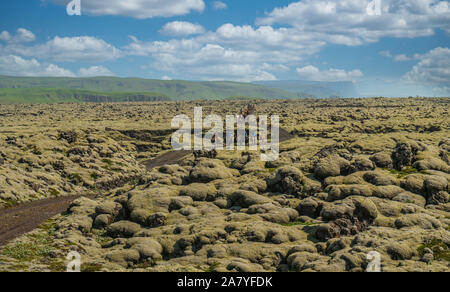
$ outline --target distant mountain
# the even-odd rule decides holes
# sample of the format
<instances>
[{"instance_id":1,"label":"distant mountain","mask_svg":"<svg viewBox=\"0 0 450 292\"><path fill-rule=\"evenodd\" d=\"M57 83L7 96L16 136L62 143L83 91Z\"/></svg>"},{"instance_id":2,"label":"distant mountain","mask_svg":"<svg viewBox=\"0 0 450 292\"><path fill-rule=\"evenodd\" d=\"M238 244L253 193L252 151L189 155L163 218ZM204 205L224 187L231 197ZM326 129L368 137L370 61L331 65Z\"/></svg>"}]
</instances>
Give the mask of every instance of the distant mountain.
<instances>
[{"instance_id":1,"label":"distant mountain","mask_svg":"<svg viewBox=\"0 0 450 292\"><path fill-rule=\"evenodd\" d=\"M6 89L30 89L34 88L49 89L65 89L87 91L99 93L144 93L149 92L158 95L166 96L172 100L223 99L235 96L246 96L264 99L291 99L308 97L304 94L256 84L232 82L202 82L180 81L168 81L131 78L102 77L90 78L70 78L40 77L18 77L0 76L0 91Z\"/></svg>"},{"instance_id":2,"label":"distant mountain","mask_svg":"<svg viewBox=\"0 0 450 292\"><path fill-rule=\"evenodd\" d=\"M0 88L0 104L6 104L41 103L46 104L44 103L91 102L136 102L159 101L170 101L169 97L163 94L147 92L143 93L135 92L128 93L124 92L116 93L106 93L82 90L68 89L36 88L17 88L13 89L9 88Z\"/></svg>"},{"instance_id":3,"label":"distant mountain","mask_svg":"<svg viewBox=\"0 0 450 292\"><path fill-rule=\"evenodd\" d=\"M308 81L294 80L292 81L266 81L254 82L254 84L263 85L272 88L280 89L288 91L294 93L299 93L308 95L312 95L319 98L347 97L358 97L359 95L356 90L354 86L353 82L318 82Z\"/></svg>"}]
</instances>

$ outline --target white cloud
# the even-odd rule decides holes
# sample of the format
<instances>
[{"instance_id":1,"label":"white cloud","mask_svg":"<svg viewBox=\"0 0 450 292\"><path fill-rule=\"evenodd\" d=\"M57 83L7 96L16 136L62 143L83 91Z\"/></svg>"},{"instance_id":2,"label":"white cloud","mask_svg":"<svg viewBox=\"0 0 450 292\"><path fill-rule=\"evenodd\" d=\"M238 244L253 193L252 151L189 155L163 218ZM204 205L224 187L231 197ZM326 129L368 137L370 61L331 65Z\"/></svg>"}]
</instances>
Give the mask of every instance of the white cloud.
<instances>
[{"instance_id":1,"label":"white cloud","mask_svg":"<svg viewBox=\"0 0 450 292\"><path fill-rule=\"evenodd\" d=\"M87 1L81 1L81 11L83 14L96 15L117 15L131 17L141 19L145 19L157 17L170 17L184 15L194 11L203 12L205 8L205 4L203 0L107 0L91 0ZM52 2L56 4L65 6L71 1L65 0L40 0L43 2Z\"/></svg>"},{"instance_id":2,"label":"white cloud","mask_svg":"<svg viewBox=\"0 0 450 292\"><path fill-rule=\"evenodd\" d=\"M405 80L412 83L419 83L427 85L431 85L439 87L447 87L450 83L450 49L446 48L438 47L423 55L419 63L412 68L403 78Z\"/></svg>"},{"instance_id":3,"label":"white cloud","mask_svg":"<svg viewBox=\"0 0 450 292\"><path fill-rule=\"evenodd\" d=\"M398 62L402 62L411 61L412 59L406 55L405 54L402 54L398 55L394 57L394 61Z\"/></svg>"},{"instance_id":4,"label":"white cloud","mask_svg":"<svg viewBox=\"0 0 450 292\"><path fill-rule=\"evenodd\" d=\"M329 43L349 45L359 45L376 42L381 38L385 37L408 38L433 35L435 29L440 28L448 31L450 27L450 10L448 1L430 0L382 0L382 16L368 15L366 9L371 0L305 0L298 2L292 3L287 6L275 9L264 17L257 20L258 25L287 25L296 29L297 33L310 34Z\"/></svg>"},{"instance_id":5,"label":"white cloud","mask_svg":"<svg viewBox=\"0 0 450 292\"><path fill-rule=\"evenodd\" d=\"M202 36L193 39L173 40L165 42L133 42L128 48L127 53L140 56L152 55L154 62L151 64L154 69L174 74L189 76L190 79L207 80L224 80L245 81L268 80L274 80L277 78L267 70L271 69L286 69L286 66L281 66L276 62L268 66L272 59L283 60L282 54L284 50L280 49L279 54L268 54L269 50L263 50L230 46L223 46L211 41L215 38L214 33L208 36Z\"/></svg>"},{"instance_id":6,"label":"white cloud","mask_svg":"<svg viewBox=\"0 0 450 292\"><path fill-rule=\"evenodd\" d=\"M287 66L282 64L275 64L263 63L261 67L265 70L269 71L278 72L287 72L291 69Z\"/></svg>"},{"instance_id":7,"label":"white cloud","mask_svg":"<svg viewBox=\"0 0 450 292\"><path fill-rule=\"evenodd\" d=\"M172 80L172 78L168 76L164 76L160 78L162 79L160 80L168 81Z\"/></svg>"},{"instance_id":8,"label":"white cloud","mask_svg":"<svg viewBox=\"0 0 450 292\"><path fill-rule=\"evenodd\" d=\"M310 56L318 52L318 48L326 44L325 42L319 42L315 40L310 36L304 35L298 35L289 29L284 28L276 29L269 26L265 26L256 28L247 25L243 26L236 26L232 24L224 24L218 28L215 32L209 32L199 36L188 39L150 42L143 42L134 38L132 43L126 49L126 53L133 55L140 55L142 56L160 53L165 55L178 54L182 55L190 53L197 54L199 50L205 47L211 48L214 46L224 48L234 52L233 56L244 56L249 57L248 62L259 58L260 64L267 63L282 63L289 64L300 61L306 56Z\"/></svg>"},{"instance_id":9,"label":"white cloud","mask_svg":"<svg viewBox=\"0 0 450 292\"><path fill-rule=\"evenodd\" d=\"M450 13L448 1L430 0L383 0L382 16L371 16L366 13L366 7L371 0L303 0L284 7L276 8L264 17L257 20L257 26L245 25L224 24L214 31L205 32L202 26L186 22L170 22L162 28L161 33L184 38L165 41L141 41L131 36L131 43L123 48L119 49L104 41L93 37L57 37L43 44L32 46L8 43L4 46L0 46L0 55L11 54L54 61L75 62L98 62L115 59L129 55L150 57L147 65L160 75L179 76L192 79L213 80L228 79L242 81L265 79L276 79L276 74L302 66L305 60L316 54L327 44L335 44L355 46L376 42L385 37L408 38L432 35L437 28L450 32ZM121 15L139 18L160 17L185 14L194 11L204 11L204 0L132 0L128 1L118 0L104 1L92 0L82 2L82 10L88 14L109 15ZM358 70L347 72L343 70L333 69L322 71L314 67L320 74L324 73L326 79L356 80L362 73ZM398 61L415 60L418 56L394 55L386 51L380 54ZM0 34L0 39L10 39L10 34ZM50 0L66 5L67 0Z\"/></svg>"},{"instance_id":10,"label":"white cloud","mask_svg":"<svg viewBox=\"0 0 450 292\"><path fill-rule=\"evenodd\" d=\"M393 59L396 62L405 62L414 60L418 60L422 58L423 57L419 54L415 54L414 56L407 56L406 54L392 55L390 51L388 50L384 51L379 52L379 56L380 54L381 56Z\"/></svg>"},{"instance_id":11,"label":"white cloud","mask_svg":"<svg viewBox=\"0 0 450 292\"><path fill-rule=\"evenodd\" d=\"M450 95L450 87L446 86L441 86L443 87L439 87L433 88L433 91L436 96L444 96L449 97Z\"/></svg>"},{"instance_id":12,"label":"white cloud","mask_svg":"<svg viewBox=\"0 0 450 292\"><path fill-rule=\"evenodd\" d=\"M83 77L97 77L110 76L114 76L114 73L113 73L108 69L106 67L100 66L92 66L88 68L81 68L79 71L79 72L78 76Z\"/></svg>"},{"instance_id":13,"label":"white cloud","mask_svg":"<svg viewBox=\"0 0 450 292\"><path fill-rule=\"evenodd\" d=\"M231 48L226 48L218 44L204 43L198 39L193 39L189 40L173 40L166 42L150 42L152 43L136 42L129 47L129 53L139 55L150 55L154 58L153 68L174 74L189 76L189 78L199 80L229 80L240 81L273 80L277 78L274 75L266 71L261 60L260 52L249 50L235 50Z\"/></svg>"},{"instance_id":14,"label":"white cloud","mask_svg":"<svg viewBox=\"0 0 450 292\"><path fill-rule=\"evenodd\" d=\"M2 31L4 32L0 33L0 40L3 41L8 41L12 38L8 31Z\"/></svg>"},{"instance_id":15,"label":"white cloud","mask_svg":"<svg viewBox=\"0 0 450 292\"><path fill-rule=\"evenodd\" d=\"M384 50L386 51L381 51L380 50L379 55L385 57L392 58L392 55L390 51L388 50Z\"/></svg>"},{"instance_id":16,"label":"white cloud","mask_svg":"<svg viewBox=\"0 0 450 292\"><path fill-rule=\"evenodd\" d=\"M10 43L26 43L34 41L36 38L34 34L30 31L23 28L19 28L16 33L15 35L11 35L8 31L3 31L0 35L0 41L4 41Z\"/></svg>"},{"instance_id":17,"label":"white cloud","mask_svg":"<svg viewBox=\"0 0 450 292\"><path fill-rule=\"evenodd\" d=\"M35 73L39 76L46 76L67 77L75 77L75 74L73 73L69 70L65 69L53 64L49 64L48 66L44 66L44 67L43 71Z\"/></svg>"},{"instance_id":18,"label":"white cloud","mask_svg":"<svg viewBox=\"0 0 450 292\"><path fill-rule=\"evenodd\" d=\"M22 28L20 28L17 30L17 34L12 38L12 41L17 42L23 43L30 42L34 41L36 38L34 34L30 31Z\"/></svg>"},{"instance_id":19,"label":"white cloud","mask_svg":"<svg viewBox=\"0 0 450 292\"><path fill-rule=\"evenodd\" d=\"M321 48L328 44L356 46L377 42L383 37L408 38L432 35L437 28L445 29L450 27L450 13L445 13L447 6L436 0L384 0L383 14L379 16L369 16L365 9L371 0L303 0L284 7L275 9L257 22L258 26L225 24L217 29L189 39L148 42L134 41L125 49L130 55L152 56L154 61L152 65L155 69L171 72L184 71L188 77L190 70L207 67L219 69L235 67L250 68L256 72L266 72L273 78L280 67L298 67L303 61L319 52ZM347 72L340 70L325 72L341 80L356 80L361 71ZM241 80L253 79L246 74L245 70L237 70L242 73ZM409 56L397 56L396 61L405 61ZM200 77L208 79L208 70L204 70ZM384 51L384 56L395 59L389 52ZM226 76L238 78L235 74ZM215 78L214 73L210 78Z\"/></svg>"},{"instance_id":20,"label":"white cloud","mask_svg":"<svg viewBox=\"0 0 450 292\"><path fill-rule=\"evenodd\" d=\"M201 34L205 32L205 30L201 25L188 22L179 21L175 21L173 22L167 23L161 30L160 32L165 35L172 36L187 36L197 34Z\"/></svg>"},{"instance_id":21,"label":"white cloud","mask_svg":"<svg viewBox=\"0 0 450 292\"><path fill-rule=\"evenodd\" d=\"M21 44L10 43L3 47L0 46L0 54L4 55L11 54L63 62L72 62L85 61L90 62L94 61L97 62L111 60L119 58L121 55L121 51L113 46L105 42L104 40L89 36L69 37L59 37L57 36L43 44L39 44L34 46L25 46Z\"/></svg>"},{"instance_id":22,"label":"white cloud","mask_svg":"<svg viewBox=\"0 0 450 292\"><path fill-rule=\"evenodd\" d=\"M232 24L224 24L214 32L209 32L189 39L162 41L144 42L134 38L132 43L124 50L126 54L144 56L152 56L154 61L152 67L157 70L161 70L173 74L182 72L190 78L205 80L222 80L227 79L239 81L268 80L276 79L275 73L289 71L290 67L317 52L319 47L325 44L321 42L317 42L309 36L298 35L285 28L276 29L268 26L255 28L251 26L236 26Z\"/></svg>"},{"instance_id":23,"label":"white cloud","mask_svg":"<svg viewBox=\"0 0 450 292\"><path fill-rule=\"evenodd\" d=\"M216 10L221 10L226 9L228 8L227 4L221 1L214 1L212 4L213 8Z\"/></svg>"},{"instance_id":24,"label":"white cloud","mask_svg":"<svg viewBox=\"0 0 450 292\"><path fill-rule=\"evenodd\" d=\"M34 52L33 55L43 58L61 61L67 61L71 62L82 61L104 61L118 58L121 54L120 50L100 39L88 36L81 36L79 37L56 37L45 44L33 48Z\"/></svg>"},{"instance_id":25,"label":"white cloud","mask_svg":"<svg viewBox=\"0 0 450 292\"><path fill-rule=\"evenodd\" d=\"M102 66L92 66L88 68L81 68L76 76L72 71L60 67L54 64L43 64L35 59L26 59L19 56L11 55L0 56L0 74L12 76L21 76L44 77L89 77L110 76L114 76L113 72Z\"/></svg>"},{"instance_id":26,"label":"white cloud","mask_svg":"<svg viewBox=\"0 0 450 292\"><path fill-rule=\"evenodd\" d=\"M60 77L75 77L75 74L68 70L58 67L57 65L51 64L44 65L40 63L35 59L25 59L19 56L11 55L6 56L0 56L0 74L16 76L37 76Z\"/></svg>"},{"instance_id":27,"label":"white cloud","mask_svg":"<svg viewBox=\"0 0 450 292\"><path fill-rule=\"evenodd\" d=\"M320 71L317 67L311 66L307 66L302 68L297 68L296 71L299 77L304 80L313 81L333 82L344 81L355 81L363 77L363 73L359 70L353 70L348 72L344 70L335 69L331 69L324 71Z\"/></svg>"}]
</instances>

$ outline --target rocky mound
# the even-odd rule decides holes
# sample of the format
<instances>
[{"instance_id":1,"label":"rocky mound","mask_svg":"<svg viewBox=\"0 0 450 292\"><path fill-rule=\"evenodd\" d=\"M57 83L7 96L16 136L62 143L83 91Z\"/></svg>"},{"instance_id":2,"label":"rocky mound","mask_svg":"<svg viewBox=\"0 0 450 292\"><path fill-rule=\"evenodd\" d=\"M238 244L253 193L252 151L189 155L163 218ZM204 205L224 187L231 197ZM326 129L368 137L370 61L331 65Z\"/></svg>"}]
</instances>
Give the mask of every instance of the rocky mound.
<instances>
[{"instance_id":1,"label":"rocky mound","mask_svg":"<svg viewBox=\"0 0 450 292\"><path fill-rule=\"evenodd\" d=\"M68 251L78 251L83 257L83 271L236 271L247 272L270 271L303 271L364 272L369 265L368 255L373 252L381 254L382 271L449 271L450 249L450 178L448 124L443 124L438 131L428 131L427 117L446 111L435 102L435 111L425 100L420 110L424 117L418 129L413 126L414 120L406 118L419 101L409 100L402 104L385 100L329 101L335 108L329 112L323 101L307 101L303 107L276 102L266 104L266 112L279 111L285 114L285 125L300 124L293 132L298 138L282 144L280 158L277 162L262 163L257 152L219 152L212 157L205 155L191 155L178 165L166 165L142 174L131 187L112 186L106 197L98 200L82 199L76 200L66 214L55 219L51 224L8 245L0 254L0 270L12 269L20 259L32 270L51 270L64 265ZM98 152L91 146L69 146L69 155L84 160ZM27 254L26 261L16 252L31 245L39 254ZM311 114L317 107L323 110L320 115ZM387 121L381 126L374 123L383 118ZM316 123L323 123L321 130L316 127ZM64 137L61 143L70 143ZM404 123L398 123L398 115Z\"/></svg>"}]
</instances>

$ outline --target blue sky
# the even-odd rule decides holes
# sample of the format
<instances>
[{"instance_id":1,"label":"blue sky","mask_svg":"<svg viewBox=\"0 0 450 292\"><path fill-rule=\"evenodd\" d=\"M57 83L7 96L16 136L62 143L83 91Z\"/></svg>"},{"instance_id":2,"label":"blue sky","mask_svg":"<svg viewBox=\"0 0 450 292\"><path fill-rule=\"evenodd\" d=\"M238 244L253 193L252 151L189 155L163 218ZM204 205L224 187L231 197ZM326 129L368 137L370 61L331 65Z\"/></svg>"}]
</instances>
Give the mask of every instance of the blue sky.
<instances>
[{"instance_id":1,"label":"blue sky","mask_svg":"<svg viewBox=\"0 0 450 292\"><path fill-rule=\"evenodd\" d=\"M300 1L278 0L126 0L81 0L81 16L68 16L66 6L71 0L2 0L0 4L0 74L20 76L68 76L77 77L100 76L137 77L160 79L257 81L270 80L352 81L362 95L372 96L383 95L397 96L420 95L441 96L450 94L450 1L430 0L304 0ZM376 3L379 8L375 14L368 8L370 3Z\"/></svg>"}]
</instances>

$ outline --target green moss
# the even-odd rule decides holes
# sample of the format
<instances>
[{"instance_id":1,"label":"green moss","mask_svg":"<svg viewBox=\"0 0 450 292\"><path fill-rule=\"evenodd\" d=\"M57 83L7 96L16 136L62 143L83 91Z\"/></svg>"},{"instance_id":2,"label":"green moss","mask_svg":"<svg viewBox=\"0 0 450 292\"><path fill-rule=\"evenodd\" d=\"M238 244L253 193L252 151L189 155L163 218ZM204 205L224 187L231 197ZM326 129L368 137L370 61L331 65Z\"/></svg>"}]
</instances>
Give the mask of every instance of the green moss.
<instances>
[{"instance_id":1,"label":"green moss","mask_svg":"<svg viewBox=\"0 0 450 292\"><path fill-rule=\"evenodd\" d=\"M84 183L84 181L80 174L76 173L72 174L70 174L69 177L70 182L76 185L78 185L82 183Z\"/></svg>"},{"instance_id":2,"label":"green moss","mask_svg":"<svg viewBox=\"0 0 450 292\"><path fill-rule=\"evenodd\" d=\"M13 265L10 269L16 272L26 272L29 268L29 266L21 263Z\"/></svg>"},{"instance_id":3,"label":"green moss","mask_svg":"<svg viewBox=\"0 0 450 292\"><path fill-rule=\"evenodd\" d=\"M113 162L109 159L103 159L102 162L109 166L112 166L113 164Z\"/></svg>"},{"instance_id":4,"label":"green moss","mask_svg":"<svg viewBox=\"0 0 450 292\"><path fill-rule=\"evenodd\" d=\"M76 246L76 244L71 242L66 242L65 241L64 246L69 247Z\"/></svg>"},{"instance_id":5,"label":"green moss","mask_svg":"<svg viewBox=\"0 0 450 292\"><path fill-rule=\"evenodd\" d=\"M154 263L151 261L145 261L147 262L140 263L134 266L135 269L146 269L154 266Z\"/></svg>"},{"instance_id":6,"label":"green moss","mask_svg":"<svg viewBox=\"0 0 450 292\"><path fill-rule=\"evenodd\" d=\"M319 224L317 223L312 223L296 222L292 222L288 223L280 223L279 225L287 227L298 226L314 226Z\"/></svg>"},{"instance_id":7,"label":"green moss","mask_svg":"<svg viewBox=\"0 0 450 292\"><path fill-rule=\"evenodd\" d=\"M38 146L33 145L31 148L32 153L39 156L40 155L42 155L42 152L36 147Z\"/></svg>"},{"instance_id":8,"label":"green moss","mask_svg":"<svg viewBox=\"0 0 450 292\"><path fill-rule=\"evenodd\" d=\"M113 240L111 237L107 236L107 231L105 230L100 230L94 229L93 231L92 229L92 234L96 235L95 236L96 242L100 244L101 245L103 245L112 241Z\"/></svg>"},{"instance_id":9,"label":"green moss","mask_svg":"<svg viewBox=\"0 0 450 292\"><path fill-rule=\"evenodd\" d=\"M56 197L60 194L59 191L56 190L52 188L50 188L48 192L49 192L50 196L55 197Z\"/></svg>"},{"instance_id":10,"label":"green moss","mask_svg":"<svg viewBox=\"0 0 450 292\"><path fill-rule=\"evenodd\" d=\"M436 260L441 260L450 262L450 250L448 246L441 240L435 238L435 239L425 243L418 248L417 250L420 256L424 256L424 250L427 248L433 251L435 259Z\"/></svg>"},{"instance_id":11,"label":"green moss","mask_svg":"<svg viewBox=\"0 0 450 292\"><path fill-rule=\"evenodd\" d=\"M50 253L54 251L52 247L48 245L48 242L34 241L23 243L18 243L13 245L7 246L2 249L1 254L8 257L13 258L19 261L31 261L34 259L42 257L46 257L50 255Z\"/></svg>"},{"instance_id":12,"label":"green moss","mask_svg":"<svg viewBox=\"0 0 450 292\"><path fill-rule=\"evenodd\" d=\"M102 265L98 264L94 264L90 263L91 264L82 264L81 267L81 272L85 273L89 273L100 272L102 269L103 268Z\"/></svg>"},{"instance_id":13,"label":"green moss","mask_svg":"<svg viewBox=\"0 0 450 292\"><path fill-rule=\"evenodd\" d=\"M109 159L103 159L102 161L105 165L104 164L103 168L109 171L120 173L123 172L123 169L116 167L119 166L124 166L124 164L119 162L115 162Z\"/></svg>"},{"instance_id":14,"label":"green moss","mask_svg":"<svg viewBox=\"0 0 450 292\"><path fill-rule=\"evenodd\" d=\"M55 235L57 228L57 223L54 219L50 219L40 225L39 228L45 231L47 234L48 235L52 236Z\"/></svg>"},{"instance_id":15,"label":"green moss","mask_svg":"<svg viewBox=\"0 0 450 292\"><path fill-rule=\"evenodd\" d=\"M98 178L98 174L94 172L92 173L90 174L92 175L90 175L93 180L97 180Z\"/></svg>"},{"instance_id":16,"label":"green moss","mask_svg":"<svg viewBox=\"0 0 450 292\"><path fill-rule=\"evenodd\" d=\"M215 271L220 264L221 263L215 263L211 265L210 265L208 269L202 269L204 272L211 273Z\"/></svg>"},{"instance_id":17,"label":"green moss","mask_svg":"<svg viewBox=\"0 0 450 292\"><path fill-rule=\"evenodd\" d=\"M411 174L420 173L426 174L426 171L422 170L420 171L413 167L409 166L405 167L401 170L400 171L395 169L387 169L385 168L383 169L395 175L400 179L407 176Z\"/></svg>"},{"instance_id":18,"label":"green moss","mask_svg":"<svg viewBox=\"0 0 450 292\"><path fill-rule=\"evenodd\" d=\"M231 164L231 162L227 160L222 162L224 163L224 165L228 168L230 168Z\"/></svg>"},{"instance_id":19,"label":"green moss","mask_svg":"<svg viewBox=\"0 0 450 292\"><path fill-rule=\"evenodd\" d=\"M0 254L7 257L15 259L21 262L28 262L33 260L47 257L55 251L55 249L52 245L53 241L53 237L55 236L57 228L55 220L49 220L44 223L39 227L42 232L27 235L28 240L24 242L20 242L12 244L6 246L1 250Z\"/></svg>"},{"instance_id":20,"label":"green moss","mask_svg":"<svg viewBox=\"0 0 450 292\"><path fill-rule=\"evenodd\" d=\"M268 168L269 173L271 173L275 172L277 168Z\"/></svg>"},{"instance_id":21,"label":"green moss","mask_svg":"<svg viewBox=\"0 0 450 292\"><path fill-rule=\"evenodd\" d=\"M4 206L6 208L10 208L18 205L20 203L14 200L8 199L6 200L4 200L0 201L0 204Z\"/></svg>"},{"instance_id":22,"label":"green moss","mask_svg":"<svg viewBox=\"0 0 450 292\"><path fill-rule=\"evenodd\" d=\"M48 262L48 267L51 272L65 272L67 269L67 267L65 263L63 262L57 261L53 261L49 263Z\"/></svg>"}]
</instances>

